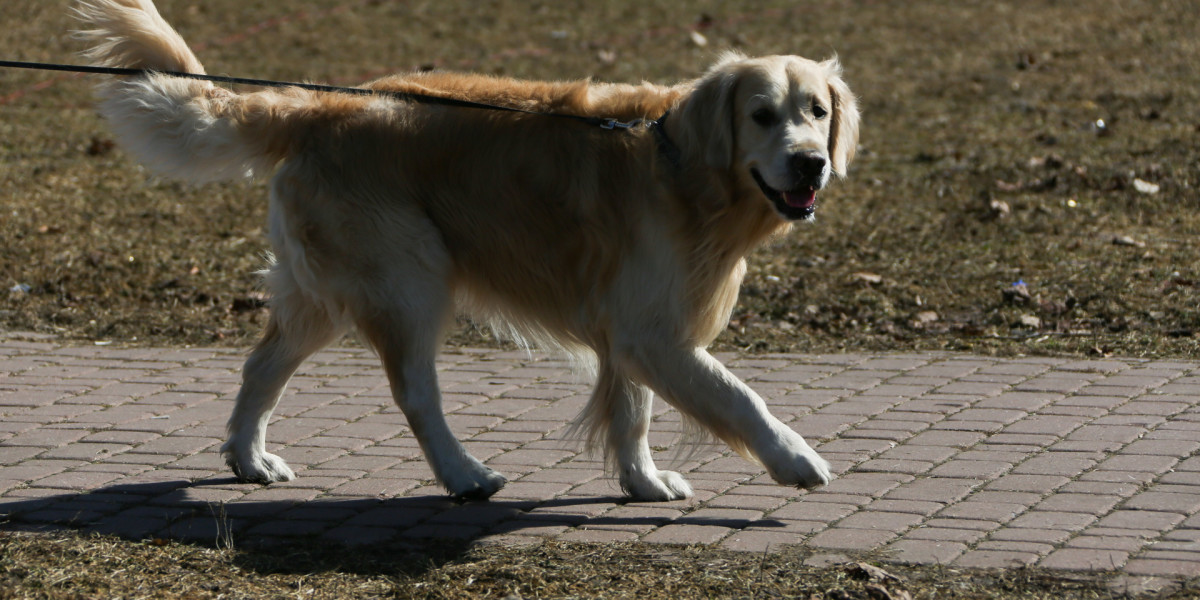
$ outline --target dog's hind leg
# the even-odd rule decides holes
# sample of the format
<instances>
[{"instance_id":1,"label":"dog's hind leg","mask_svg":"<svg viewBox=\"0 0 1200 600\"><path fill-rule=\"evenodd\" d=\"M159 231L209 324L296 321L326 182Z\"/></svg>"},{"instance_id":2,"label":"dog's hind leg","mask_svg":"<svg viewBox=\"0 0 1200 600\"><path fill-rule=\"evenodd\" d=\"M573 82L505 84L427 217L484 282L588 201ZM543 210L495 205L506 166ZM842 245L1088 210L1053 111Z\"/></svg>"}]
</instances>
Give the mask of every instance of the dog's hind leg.
<instances>
[{"instance_id":1,"label":"dog's hind leg","mask_svg":"<svg viewBox=\"0 0 1200 600\"><path fill-rule=\"evenodd\" d=\"M298 293L282 294L272 301L271 315L264 337L248 358L243 369L243 384L238 394L235 407L228 424L228 439L221 449L227 463L240 480L267 483L291 480L296 476L283 459L266 451L265 444L267 424L290 377L304 360L343 333L343 328L335 325L320 305L310 303Z\"/></svg>"},{"instance_id":2,"label":"dog's hind leg","mask_svg":"<svg viewBox=\"0 0 1200 600\"><path fill-rule=\"evenodd\" d=\"M411 294L392 299L394 308L376 310L359 318L359 329L378 352L391 385L394 400L406 417L414 435L417 439L436 478L454 496L466 499L487 499L507 483L505 478L473 457L452 433L443 413L441 393L438 387L435 358L449 304L440 293L425 287L422 294Z\"/></svg>"},{"instance_id":3,"label":"dog's hind leg","mask_svg":"<svg viewBox=\"0 0 1200 600\"><path fill-rule=\"evenodd\" d=\"M636 379L648 385L679 410L740 452L751 456L761 462L773 479L782 484L810 488L826 484L832 479L829 463L819 456L800 435L770 414L764 401L752 390L703 349L682 347L659 341L647 335L640 344L624 346L623 365Z\"/></svg>"},{"instance_id":4,"label":"dog's hind leg","mask_svg":"<svg viewBox=\"0 0 1200 600\"><path fill-rule=\"evenodd\" d=\"M667 501L687 498L692 495L692 488L682 476L676 472L656 469L647 440L652 413L652 393L648 388L630 380L611 368L602 367L593 400L598 409L609 411L607 447L615 464L622 489L634 499L648 501Z\"/></svg>"}]
</instances>

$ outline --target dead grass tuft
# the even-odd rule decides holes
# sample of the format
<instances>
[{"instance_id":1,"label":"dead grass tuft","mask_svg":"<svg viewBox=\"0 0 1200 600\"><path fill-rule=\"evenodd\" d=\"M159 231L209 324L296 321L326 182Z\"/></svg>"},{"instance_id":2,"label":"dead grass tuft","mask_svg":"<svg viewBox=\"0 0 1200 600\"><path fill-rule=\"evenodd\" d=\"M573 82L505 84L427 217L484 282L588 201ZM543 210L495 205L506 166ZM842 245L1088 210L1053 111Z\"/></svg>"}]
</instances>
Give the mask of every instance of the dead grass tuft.
<instances>
[{"instance_id":1,"label":"dead grass tuft","mask_svg":"<svg viewBox=\"0 0 1200 600\"><path fill-rule=\"evenodd\" d=\"M58 533L54 534L0 534L0 600L85 598L425 598L434 599L521 598L632 598L650 600L682 598L775 598L883 600L936 599L1076 600L1121 597L1109 584L1110 576L1079 576L1032 569L978 570L869 564L843 556L836 563L798 547L762 555L730 552L712 548L614 544L576 544L553 542L521 547L440 545L371 547L348 549L301 541L274 551L216 549L155 540L135 542L97 535ZM1171 589L1164 598L1199 598L1200 590L1195 583Z\"/></svg>"}]
</instances>

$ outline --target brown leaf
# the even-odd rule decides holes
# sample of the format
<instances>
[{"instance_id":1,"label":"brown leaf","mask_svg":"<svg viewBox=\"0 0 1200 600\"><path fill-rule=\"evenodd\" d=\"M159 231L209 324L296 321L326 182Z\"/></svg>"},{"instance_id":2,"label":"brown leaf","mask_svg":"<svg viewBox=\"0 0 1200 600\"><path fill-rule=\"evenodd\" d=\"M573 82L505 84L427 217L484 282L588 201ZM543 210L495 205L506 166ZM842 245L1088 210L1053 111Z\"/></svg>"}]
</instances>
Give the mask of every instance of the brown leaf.
<instances>
[{"instance_id":1,"label":"brown leaf","mask_svg":"<svg viewBox=\"0 0 1200 600\"><path fill-rule=\"evenodd\" d=\"M1062 157L1055 154L1050 154L1045 156L1033 157L1029 159L1028 164L1029 168L1039 169L1043 168L1048 169L1057 169L1061 168L1066 164Z\"/></svg>"},{"instance_id":2,"label":"brown leaf","mask_svg":"<svg viewBox=\"0 0 1200 600\"><path fill-rule=\"evenodd\" d=\"M107 154L113 150L116 144L113 140L94 137L91 140L86 152L90 156L99 156Z\"/></svg>"},{"instance_id":3,"label":"brown leaf","mask_svg":"<svg viewBox=\"0 0 1200 600\"><path fill-rule=\"evenodd\" d=\"M1001 218L1011 214L1011 208L1009 204L1001 200L992 199L989 203L990 216L994 218Z\"/></svg>"},{"instance_id":4,"label":"brown leaf","mask_svg":"<svg viewBox=\"0 0 1200 600\"><path fill-rule=\"evenodd\" d=\"M1017 183L1012 183L1001 180L995 180L995 188L1003 192L1015 192L1021 190L1023 184Z\"/></svg>"},{"instance_id":5,"label":"brown leaf","mask_svg":"<svg viewBox=\"0 0 1200 600\"><path fill-rule=\"evenodd\" d=\"M1027 314L1020 316L1018 322L1020 326L1035 329L1041 328L1041 320L1038 316L1030 314Z\"/></svg>"},{"instance_id":6,"label":"brown leaf","mask_svg":"<svg viewBox=\"0 0 1200 600\"><path fill-rule=\"evenodd\" d=\"M922 311L916 314L910 324L911 327L915 329L922 329L937 322L940 318L940 316L936 311L928 310L926 311Z\"/></svg>"},{"instance_id":7,"label":"brown leaf","mask_svg":"<svg viewBox=\"0 0 1200 600\"><path fill-rule=\"evenodd\" d=\"M267 303L265 295L258 293L251 293L244 297L235 298L230 305L230 310L235 313L246 312L260 309L266 307Z\"/></svg>"},{"instance_id":8,"label":"brown leaf","mask_svg":"<svg viewBox=\"0 0 1200 600\"><path fill-rule=\"evenodd\" d=\"M859 562L850 564L846 568L846 572L852 577L862 580L866 580L874 582L886 581L895 582L899 582L903 579L879 567L867 563Z\"/></svg>"},{"instance_id":9,"label":"brown leaf","mask_svg":"<svg viewBox=\"0 0 1200 600\"><path fill-rule=\"evenodd\" d=\"M890 590L879 584L872 583L865 586L865 590L868 596L873 600L911 600L911 596L906 590L898 589Z\"/></svg>"}]
</instances>

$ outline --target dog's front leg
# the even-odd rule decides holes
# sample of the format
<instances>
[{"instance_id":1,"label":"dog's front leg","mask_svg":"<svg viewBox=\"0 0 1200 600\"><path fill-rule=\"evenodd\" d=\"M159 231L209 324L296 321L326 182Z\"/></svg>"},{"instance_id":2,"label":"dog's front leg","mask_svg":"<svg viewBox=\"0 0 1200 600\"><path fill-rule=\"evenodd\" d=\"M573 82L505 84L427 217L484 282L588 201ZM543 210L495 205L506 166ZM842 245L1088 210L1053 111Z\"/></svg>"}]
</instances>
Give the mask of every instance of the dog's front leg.
<instances>
[{"instance_id":1,"label":"dog's front leg","mask_svg":"<svg viewBox=\"0 0 1200 600\"><path fill-rule=\"evenodd\" d=\"M673 406L702 425L734 448L747 451L762 463L774 480L782 484L810 488L828 483L832 477L829 464L814 451L801 436L769 413L764 400L702 348L685 348L654 341L646 342L644 337L641 343L625 345L624 368L635 378L645 383Z\"/></svg>"},{"instance_id":2,"label":"dog's front leg","mask_svg":"<svg viewBox=\"0 0 1200 600\"><path fill-rule=\"evenodd\" d=\"M692 488L678 472L657 469L647 440L652 413L652 392L644 386L631 380L606 361L602 365L594 394L588 409L588 419L584 421L602 429L606 425L606 453L616 469L622 489L633 499L645 501L668 501L692 497Z\"/></svg>"}]
</instances>

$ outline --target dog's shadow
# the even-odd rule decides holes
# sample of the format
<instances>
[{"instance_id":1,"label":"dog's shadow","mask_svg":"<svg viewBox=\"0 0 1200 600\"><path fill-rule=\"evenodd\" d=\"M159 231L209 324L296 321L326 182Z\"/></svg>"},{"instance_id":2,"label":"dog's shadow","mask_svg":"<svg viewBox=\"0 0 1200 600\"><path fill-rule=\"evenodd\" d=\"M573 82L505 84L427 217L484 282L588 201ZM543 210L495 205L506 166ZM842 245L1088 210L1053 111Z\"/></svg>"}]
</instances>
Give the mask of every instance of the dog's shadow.
<instances>
[{"instance_id":1,"label":"dog's shadow","mask_svg":"<svg viewBox=\"0 0 1200 600\"><path fill-rule=\"evenodd\" d=\"M504 541L505 535L518 535L527 540L556 539L567 532L585 530L621 532L643 534L665 524L703 525L733 528L783 526L779 521L687 515L688 503L646 504L629 502L622 496L570 496L539 500L509 499L463 502L445 495L374 498L355 497L335 498L219 501L223 491L246 487L228 476L195 481L179 480L115 484L89 491L25 498L0 498L0 533L25 531L46 532L75 530L113 535L130 540L170 540L199 545L236 548L248 557L263 556L259 569L288 570L288 563L266 558L277 555L281 546L313 558L327 555L340 564L344 562L344 553L327 551L331 548L347 548L357 554L386 547L390 553L415 554L425 563L451 560L482 541ZM259 490L289 489L266 487Z\"/></svg>"}]
</instances>

